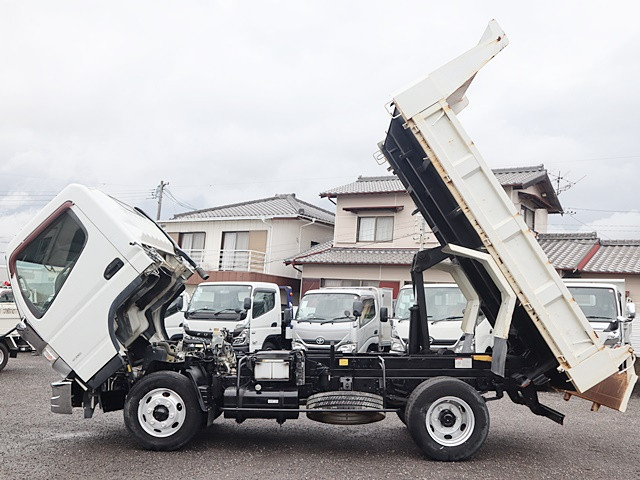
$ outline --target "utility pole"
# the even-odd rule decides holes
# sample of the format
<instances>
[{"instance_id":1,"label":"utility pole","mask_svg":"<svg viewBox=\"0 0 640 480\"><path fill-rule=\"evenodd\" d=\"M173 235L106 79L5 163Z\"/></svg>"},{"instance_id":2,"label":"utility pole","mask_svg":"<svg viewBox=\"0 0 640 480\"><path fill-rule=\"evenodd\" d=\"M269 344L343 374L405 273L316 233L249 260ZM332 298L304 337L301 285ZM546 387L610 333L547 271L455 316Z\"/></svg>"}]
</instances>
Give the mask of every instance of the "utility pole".
<instances>
[{"instance_id":1,"label":"utility pole","mask_svg":"<svg viewBox=\"0 0 640 480\"><path fill-rule=\"evenodd\" d=\"M160 184L157 187L155 192L155 196L157 197L158 202L157 207L157 211L156 220L158 221L160 220L162 204L163 194L164 188L169 185L169 182L165 182L161 180Z\"/></svg>"}]
</instances>

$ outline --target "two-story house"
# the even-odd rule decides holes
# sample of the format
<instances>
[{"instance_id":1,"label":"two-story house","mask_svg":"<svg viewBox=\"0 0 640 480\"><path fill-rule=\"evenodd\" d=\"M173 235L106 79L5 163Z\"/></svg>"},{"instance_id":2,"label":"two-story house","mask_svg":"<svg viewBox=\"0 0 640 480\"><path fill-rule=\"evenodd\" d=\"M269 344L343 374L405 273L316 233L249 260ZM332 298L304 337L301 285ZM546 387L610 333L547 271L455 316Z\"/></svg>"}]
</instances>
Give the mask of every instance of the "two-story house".
<instances>
[{"instance_id":1,"label":"two-story house","mask_svg":"<svg viewBox=\"0 0 640 480\"><path fill-rule=\"evenodd\" d=\"M333 238L334 217L333 213L296 198L294 193L249 201L178 214L170 220L161 222L162 226L175 241L197 262L203 267L210 277L208 281L264 281L291 286L297 293L300 285L300 271L283 263L285 259ZM202 281L195 274L189 282L194 284Z\"/></svg>"},{"instance_id":2,"label":"two-story house","mask_svg":"<svg viewBox=\"0 0 640 480\"><path fill-rule=\"evenodd\" d=\"M413 214L416 207L397 176L360 177L354 182L327 190L319 194L336 204L336 220L333 240L308 250L287 260L286 264L303 269L302 292L322 286L377 286L394 288L394 297L402 285L410 281L409 267L416 250L437 246L435 237L420 214ZM541 165L537 166L494 170L495 175L531 229L538 233L546 233L548 215L563 212L545 168ZM432 282L450 281L448 274L430 270L425 279Z\"/></svg>"}]
</instances>

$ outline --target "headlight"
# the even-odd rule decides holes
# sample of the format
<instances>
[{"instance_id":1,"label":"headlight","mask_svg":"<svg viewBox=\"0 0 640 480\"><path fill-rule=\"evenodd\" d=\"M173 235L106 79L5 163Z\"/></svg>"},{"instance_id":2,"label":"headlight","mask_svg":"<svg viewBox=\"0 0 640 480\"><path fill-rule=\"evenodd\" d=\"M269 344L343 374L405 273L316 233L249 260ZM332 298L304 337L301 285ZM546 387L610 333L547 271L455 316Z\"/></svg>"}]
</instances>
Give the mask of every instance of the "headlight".
<instances>
[{"instance_id":1,"label":"headlight","mask_svg":"<svg viewBox=\"0 0 640 480\"><path fill-rule=\"evenodd\" d=\"M245 328L235 337L233 341L233 345L242 345L248 343L249 331Z\"/></svg>"},{"instance_id":2,"label":"headlight","mask_svg":"<svg viewBox=\"0 0 640 480\"><path fill-rule=\"evenodd\" d=\"M336 351L343 353L354 353L356 350L356 344L352 343L346 343L337 347Z\"/></svg>"},{"instance_id":3,"label":"headlight","mask_svg":"<svg viewBox=\"0 0 640 480\"><path fill-rule=\"evenodd\" d=\"M405 345L403 344L399 341L394 339L392 342L391 349L392 352L397 352L404 353L406 350Z\"/></svg>"},{"instance_id":4,"label":"headlight","mask_svg":"<svg viewBox=\"0 0 640 480\"><path fill-rule=\"evenodd\" d=\"M294 339L293 341L292 339L292 349L302 350L306 350L306 348L304 344Z\"/></svg>"}]
</instances>

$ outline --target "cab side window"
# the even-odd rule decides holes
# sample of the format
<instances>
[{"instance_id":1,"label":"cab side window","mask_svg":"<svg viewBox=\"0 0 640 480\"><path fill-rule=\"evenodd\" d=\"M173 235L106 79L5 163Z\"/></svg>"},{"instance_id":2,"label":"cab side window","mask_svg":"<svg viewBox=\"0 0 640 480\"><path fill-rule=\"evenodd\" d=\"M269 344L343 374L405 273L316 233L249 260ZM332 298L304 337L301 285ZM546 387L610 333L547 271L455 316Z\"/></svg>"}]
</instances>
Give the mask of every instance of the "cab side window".
<instances>
[{"instance_id":1,"label":"cab side window","mask_svg":"<svg viewBox=\"0 0 640 480\"><path fill-rule=\"evenodd\" d=\"M360 325L361 327L365 325L371 321L375 317L376 313L375 308L375 303L373 298L365 298L361 301L363 301L363 309L362 314L360 318Z\"/></svg>"},{"instance_id":2,"label":"cab side window","mask_svg":"<svg viewBox=\"0 0 640 480\"><path fill-rule=\"evenodd\" d=\"M38 318L42 317L56 297L76 263L87 241L86 232L75 215L68 210L59 216L41 232L19 250L14 260L18 285L30 311Z\"/></svg>"},{"instance_id":3,"label":"cab side window","mask_svg":"<svg viewBox=\"0 0 640 480\"><path fill-rule=\"evenodd\" d=\"M274 309L275 305L275 291L260 290L256 290L254 294L253 300L252 317L256 318L263 315L268 312Z\"/></svg>"}]
</instances>

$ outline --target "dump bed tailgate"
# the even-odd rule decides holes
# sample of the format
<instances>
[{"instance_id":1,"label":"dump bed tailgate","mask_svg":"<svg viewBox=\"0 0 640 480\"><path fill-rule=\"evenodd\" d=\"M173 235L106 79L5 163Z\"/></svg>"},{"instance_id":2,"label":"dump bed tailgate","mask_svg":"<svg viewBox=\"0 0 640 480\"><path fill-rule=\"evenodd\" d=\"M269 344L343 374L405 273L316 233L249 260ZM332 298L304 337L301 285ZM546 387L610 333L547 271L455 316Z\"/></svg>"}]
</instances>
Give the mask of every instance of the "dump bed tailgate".
<instances>
[{"instance_id":1,"label":"dump bed tailgate","mask_svg":"<svg viewBox=\"0 0 640 480\"><path fill-rule=\"evenodd\" d=\"M621 400L616 408L625 405L636 378L631 369L632 351L629 347L605 348L558 275L529 229L458 120L457 113L467 105L465 92L478 70L507 45L506 35L493 20L477 46L434 72L428 77L394 96L392 106L393 118L386 139L381 145L381 150L405 186L442 245L455 244L489 253L520 301L514 313L513 327L520 327L523 341L544 360L550 352L557 362L554 367L569 378L578 392L585 392L614 374L625 378L616 396ZM495 287L481 267L472 261L460 261L461 265L481 297L490 317L499 309L500 299ZM625 373L619 375L621 365L628 367Z\"/></svg>"}]
</instances>

